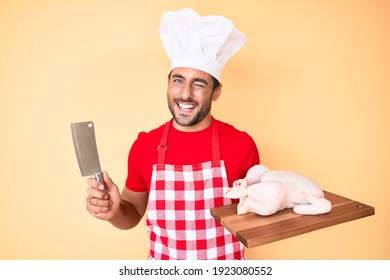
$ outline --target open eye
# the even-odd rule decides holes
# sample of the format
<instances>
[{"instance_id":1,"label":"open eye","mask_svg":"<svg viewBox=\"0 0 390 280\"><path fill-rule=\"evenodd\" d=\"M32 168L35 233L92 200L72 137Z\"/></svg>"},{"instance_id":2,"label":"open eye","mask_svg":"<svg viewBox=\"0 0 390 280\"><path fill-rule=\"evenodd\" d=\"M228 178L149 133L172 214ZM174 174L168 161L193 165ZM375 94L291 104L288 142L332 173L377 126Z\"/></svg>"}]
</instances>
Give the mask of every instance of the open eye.
<instances>
[{"instance_id":1,"label":"open eye","mask_svg":"<svg viewBox=\"0 0 390 280\"><path fill-rule=\"evenodd\" d=\"M179 78L173 78L172 81L174 83L178 83L179 84L183 83L183 80Z\"/></svg>"}]
</instances>

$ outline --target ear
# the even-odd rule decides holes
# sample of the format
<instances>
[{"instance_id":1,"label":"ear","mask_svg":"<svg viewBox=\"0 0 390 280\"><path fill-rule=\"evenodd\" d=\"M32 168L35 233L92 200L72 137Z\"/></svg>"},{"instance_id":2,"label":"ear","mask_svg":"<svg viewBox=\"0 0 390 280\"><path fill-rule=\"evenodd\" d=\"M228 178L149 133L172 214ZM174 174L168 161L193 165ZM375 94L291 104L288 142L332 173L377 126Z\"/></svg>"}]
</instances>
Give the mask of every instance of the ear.
<instances>
[{"instance_id":1,"label":"ear","mask_svg":"<svg viewBox=\"0 0 390 280\"><path fill-rule=\"evenodd\" d=\"M213 95L213 96L212 100L215 101L218 99L221 94L222 88L222 84L221 84L214 90Z\"/></svg>"}]
</instances>

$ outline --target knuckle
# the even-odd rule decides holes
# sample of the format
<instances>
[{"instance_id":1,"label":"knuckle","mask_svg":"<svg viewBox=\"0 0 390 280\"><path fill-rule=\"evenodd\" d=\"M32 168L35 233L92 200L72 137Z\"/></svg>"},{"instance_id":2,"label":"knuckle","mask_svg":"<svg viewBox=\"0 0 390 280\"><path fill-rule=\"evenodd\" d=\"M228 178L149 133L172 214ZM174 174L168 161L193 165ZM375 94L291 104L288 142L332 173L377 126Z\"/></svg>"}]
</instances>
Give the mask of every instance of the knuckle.
<instances>
[{"instance_id":1,"label":"knuckle","mask_svg":"<svg viewBox=\"0 0 390 280\"><path fill-rule=\"evenodd\" d=\"M95 183L95 180L92 178L88 178L87 180L87 184L91 186L92 188Z\"/></svg>"},{"instance_id":2,"label":"knuckle","mask_svg":"<svg viewBox=\"0 0 390 280\"><path fill-rule=\"evenodd\" d=\"M91 188L90 186L87 190L87 194L91 196L92 196L93 190L92 186Z\"/></svg>"},{"instance_id":3,"label":"knuckle","mask_svg":"<svg viewBox=\"0 0 390 280\"><path fill-rule=\"evenodd\" d=\"M88 178L87 181L87 183L91 188L98 189L100 183L94 178L90 177L92 178Z\"/></svg>"},{"instance_id":4,"label":"knuckle","mask_svg":"<svg viewBox=\"0 0 390 280\"><path fill-rule=\"evenodd\" d=\"M95 213L106 213L108 211L107 207L101 206L96 206L95 209Z\"/></svg>"},{"instance_id":5,"label":"knuckle","mask_svg":"<svg viewBox=\"0 0 390 280\"><path fill-rule=\"evenodd\" d=\"M101 198L102 195L101 192L92 187L91 187L87 189L87 194L92 198Z\"/></svg>"}]
</instances>

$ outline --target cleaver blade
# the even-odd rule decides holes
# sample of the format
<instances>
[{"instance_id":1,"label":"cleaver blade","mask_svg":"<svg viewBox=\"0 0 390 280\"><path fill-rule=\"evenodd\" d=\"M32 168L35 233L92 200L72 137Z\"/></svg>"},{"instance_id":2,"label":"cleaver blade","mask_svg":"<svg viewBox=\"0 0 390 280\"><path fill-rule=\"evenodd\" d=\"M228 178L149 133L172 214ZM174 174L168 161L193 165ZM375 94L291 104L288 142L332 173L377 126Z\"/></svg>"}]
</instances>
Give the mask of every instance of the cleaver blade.
<instances>
[{"instance_id":1,"label":"cleaver blade","mask_svg":"<svg viewBox=\"0 0 390 280\"><path fill-rule=\"evenodd\" d=\"M73 143L79 167L82 176L88 176L93 175L95 179L104 185L103 175L101 169L97 148L95 135L94 124L92 121L81 122L71 123L71 127Z\"/></svg>"}]
</instances>

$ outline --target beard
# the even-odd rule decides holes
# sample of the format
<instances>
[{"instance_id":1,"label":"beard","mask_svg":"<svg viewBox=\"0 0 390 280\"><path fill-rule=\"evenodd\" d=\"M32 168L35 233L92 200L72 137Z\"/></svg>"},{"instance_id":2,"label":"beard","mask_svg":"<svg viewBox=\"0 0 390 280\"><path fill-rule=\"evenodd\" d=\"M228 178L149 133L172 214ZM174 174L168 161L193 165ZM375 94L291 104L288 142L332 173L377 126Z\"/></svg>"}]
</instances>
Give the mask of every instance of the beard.
<instances>
[{"instance_id":1,"label":"beard","mask_svg":"<svg viewBox=\"0 0 390 280\"><path fill-rule=\"evenodd\" d=\"M175 108L179 108L178 103L181 102L190 102L196 104L196 105L195 109L199 108L199 103L192 99L182 100L184 99L169 100L168 98L168 107L172 115L175 122L181 126L187 126L185 127L192 126L197 124L202 120L203 120L206 115L210 112L211 108L212 99L211 98L205 102L195 113L191 112L188 113L184 112L177 112L176 113Z\"/></svg>"}]
</instances>

